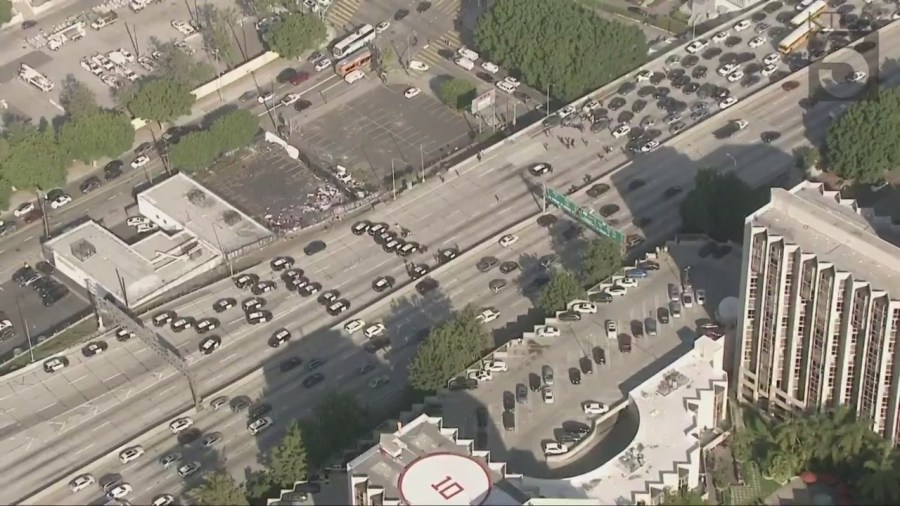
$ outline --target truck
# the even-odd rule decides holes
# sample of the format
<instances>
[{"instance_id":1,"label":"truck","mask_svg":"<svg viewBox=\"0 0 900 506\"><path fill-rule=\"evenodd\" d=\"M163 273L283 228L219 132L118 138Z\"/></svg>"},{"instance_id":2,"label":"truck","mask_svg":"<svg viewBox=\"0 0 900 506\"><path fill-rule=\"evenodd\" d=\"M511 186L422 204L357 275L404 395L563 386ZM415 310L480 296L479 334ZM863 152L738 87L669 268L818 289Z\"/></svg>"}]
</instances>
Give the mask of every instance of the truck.
<instances>
[{"instance_id":1,"label":"truck","mask_svg":"<svg viewBox=\"0 0 900 506\"><path fill-rule=\"evenodd\" d=\"M107 58L111 61L117 65L125 67L129 62L125 55L119 50L113 50L106 54Z\"/></svg>"},{"instance_id":2,"label":"truck","mask_svg":"<svg viewBox=\"0 0 900 506\"><path fill-rule=\"evenodd\" d=\"M91 27L96 30L99 30L114 23L118 20L118 16L116 12L110 11L99 16L91 23Z\"/></svg>"},{"instance_id":3,"label":"truck","mask_svg":"<svg viewBox=\"0 0 900 506\"><path fill-rule=\"evenodd\" d=\"M44 92L51 92L54 88L54 83L44 75L35 69L23 63L20 66L18 74L20 78Z\"/></svg>"},{"instance_id":4,"label":"truck","mask_svg":"<svg viewBox=\"0 0 900 506\"><path fill-rule=\"evenodd\" d=\"M56 51L69 41L75 41L79 40L85 36L84 23L81 21L77 21L58 30L49 36L47 46L51 50Z\"/></svg>"}]
</instances>

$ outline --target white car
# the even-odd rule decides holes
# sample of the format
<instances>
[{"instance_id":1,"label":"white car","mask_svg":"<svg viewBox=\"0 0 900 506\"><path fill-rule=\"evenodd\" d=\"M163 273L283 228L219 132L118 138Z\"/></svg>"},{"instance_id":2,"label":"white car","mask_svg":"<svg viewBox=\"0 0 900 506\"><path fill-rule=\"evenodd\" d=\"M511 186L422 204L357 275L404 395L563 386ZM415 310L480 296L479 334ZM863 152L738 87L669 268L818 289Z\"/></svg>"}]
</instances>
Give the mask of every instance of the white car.
<instances>
[{"instance_id":1,"label":"white car","mask_svg":"<svg viewBox=\"0 0 900 506\"><path fill-rule=\"evenodd\" d=\"M62 194L55 199L49 202L52 209L57 209L64 206L72 201L72 197L67 194Z\"/></svg>"},{"instance_id":2,"label":"white car","mask_svg":"<svg viewBox=\"0 0 900 506\"><path fill-rule=\"evenodd\" d=\"M732 83L736 82L740 80L744 77L744 74L742 70L737 70L727 76L727 80Z\"/></svg>"},{"instance_id":3,"label":"white car","mask_svg":"<svg viewBox=\"0 0 900 506\"><path fill-rule=\"evenodd\" d=\"M750 123L746 120L741 119L735 120L735 123L740 131L746 128L749 124Z\"/></svg>"},{"instance_id":4,"label":"white car","mask_svg":"<svg viewBox=\"0 0 900 506\"><path fill-rule=\"evenodd\" d=\"M690 290L686 290L682 295L682 303L685 308L693 308L693 294Z\"/></svg>"},{"instance_id":5,"label":"white car","mask_svg":"<svg viewBox=\"0 0 900 506\"><path fill-rule=\"evenodd\" d=\"M378 23L375 28L376 33L382 33L387 30L390 26L390 22L388 21L383 21L379 23Z\"/></svg>"},{"instance_id":6,"label":"white car","mask_svg":"<svg viewBox=\"0 0 900 506\"><path fill-rule=\"evenodd\" d=\"M113 488L107 492L107 496L111 499L121 499L127 496L132 492L132 488L130 484L126 483L121 483Z\"/></svg>"},{"instance_id":7,"label":"white car","mask_svg":"<svg viewBox=\"0 0 900 506\"><path fill-rule=\"evenodd\" d=\"M720 76L725 77L736 71L739 67L735 64L725 64L718 69L717 72Z\"/></svg>"},{"instance_id":8,"label":"white car","mask_svg":"<svg viewBox=\"0 0 900 506\"><path fill-rule=\"evenodd\" d=\"M375 324L371 325L364 330L364 335L370 339L378 336L384 333L385 329L384 324L379 322Z\"/></svg>"},{"instance_id":9,"label":"white car","mask_svg":"<svg viewBox=\"0 0 900 506\"><path fill-rule=\"evenodd\" d=\"M766 37L762 36L757 36L750 40L748 44L751 49L755 49L761 46L767 41Z\"/></svg>"},{"instance_id":10,"label":"white car","mask_svg":"<svg viewBox=\"0 0 900 506\"><path fill-rule=\"evenodd\" d=\"M330 67L332 64L331 60L328 58L324 58L315 63L315 70L318 71L322 71Z\"/></svg>"},{"instance_id":11,"label":"white car","mask_svg":"<svg viewBox=\"0 0 900 506\"><path fill-rule=\"evenodd\" d=\"M201 464L198 462L190 462L179 467L176 472L182 478L186 478L196 473L201 468Z\"/></svg>"},{"instance_id":12,"label":"white car","mask_svg":"<svg viewBox=\"0 0 900 506\"><path fill-rule=\"evenodd\" d=\"M555 403L555 398L554 393L550 385L545 385L542 390L542 399L545 404L551 404Z\"/></svg>"},{"instance_id":13,"label":"white car","mask_svg":"<svg viewBox=\"0 0 900 506\"><path fill-rule=\"evenodd\" d=\"M176 20L172 20L170 25L183 35L187 36L196 32L189 24L182 21Z\"/></svg>"},{"instance_id":14,"label":"white car","mask_svg":"<svg viewBox=\"0 0 900 506\"><path fill-rule=\"evenodd\" d=\"M418 96L421 92L422 91L418 88L414 87L409 87L404 93L404 97L408 99Z\"/></svg>"},{"instance_id":15,"label":"white car","mask_svg":"<svg viewBox=\"0 0 900 506\"><path fill-rule=\"evenodd\" d=\"M476 321L480 323L489 323L496 320L500 316L500 312L494 308L486 308L481 311L476 317Z\"/></svg>"},{"instance_id":16,"label":"white car","mask_svg":"<svg viewBox=\"0 0 900 506\"><path fill-rule=\"evenodd\" d=\"M494 360L494 361L483 363L483 370L491 372L508 372L508 365L504 362L500 360Z\"/></svg>"},{"instance_id":17,"label":"white car","mask_svg":"<svg viewBox=\"0 0 900 506\"><path fill-rule=\"evenodd\" d=\"M612 320L606 320L606 333L608 339L616 339L618 335L617 326L616 322Z\"/></svg>"},{"instance_id":18,"label":"white car","mask_svg":"<svg viewBox=\"0 0 900 506\"><path fill-rule=\"evenodd\" d=\"M131 462L141 457L145 453L144 449L140 446L134 446L122 450L119 454L119 458L121 463L126 464Z\"/></svg>"},{"instance_id":19,"label":"white car","mask_svg":"<svg viewBox=\"0 0 900 506\"><path fill-rule=\"evenodd\" d=\"M491 62L487 61L486 61L481 64L482 68L486 71L492 74L496 74L500 70L499 66Z\"/></svg>"},{"instance_id":20,"label":"white car","mask_svg":"<svg viewBox=\"0 0 900 506\"><path fill-rule=\"evenodd\" d=\"M725 30L727 31L722 31L718 32L712 36L712 42L717 43L721 42L728 38L729 34L729 31Z\"/></svg>"},{"instance_id":21,"label":"white car","mask_svg":"<svg viewBox=\"0 0 900 506\"><path fill-rule=\"evenodd\" d=\"M476 61L480 58L479 54L465 47L461 47L457 50L457 54L462 57L472 61Z\"/></svg>"},{"instance_id":22,"label":"white car","mask_svg":"<svg viewBox=\"0 0 900 506\"><path fill-rule=\"evenodd\" d=\"M512 234L508 234L500 237L499 244L503 247L508 247L516 243L519 239L518 235Z\"/></svg>"},{"instance_id":23,"label":"white car","mask_svg":"<svg viewBox=\"0 0 900 506\"><path fill-rule=\"evenodd\" d=\"M506 81L500 81L496 83L496 87L502 91L508 94L512 94L516 89L513 85Z\"/></svg>"},{"instance_id":24,"label":"white car","mask_svg":"<svg viewBox=\"0 0 900 506\"><path fill-rule=\"evenodd\" d=\"M257 435L267 429L273 424L273 420L269 417L264 417L254 421L248 425L248 430L251 435Z\"/></svg>"},{"instance_id":25,"label":"white car","mask_svg":"<svg viewBox=\"0 0 900 506\"><path fill-rule=\"evenodd\" d=\"M690 54L694 54L701 51L707 47L709 43L706 41L701 39L693 42L684 49Z\"/></svg>"},{"instance_id":26,"label":"white car","mask_svg":"<svg viewBox=\"0 0 900 506\"><path fill-rule=\"evenodd\" d=\"M609 407L602 403L593 401L590 401L583 403L582 408L584 413L590 415L601 415L609 412Z\"/></svg>"},{"instance_id":27,"label":"white car","mask_svg":"<svg viewBox=\"0 0 900 506\"><path fill-rule=\"evenodd\" d=\"M620 138L625 136L629 134L632 128L628 125L623 124L618 127L611 133L614 138Z\"/></svg>"},{"instance_id":28,"label":"white car","mask_svg":"<svg viewBox=\"0 0 900 506\"><path fill-rule=\"evenodd\" d=\"M738 99L732 96L730 96L718 103L719 108L723 110L728 108L738 102Z\"/></svg>"},{"instance_id":29,"label":"white car","mask_svg":"<svg viewBox=\"0 0 900 506\"><path fill-rule=\"evenodd\" d=\"M522 84L519 80L512 76L506 76L503 81L509 83L513 88L517 88Z\"/></svg>"},{"instance_id":30,"label":"white car","mask_svg":"<svg viewBox=\"0 0 900 506\"><path fill-rule=\"evenodd\" d=\"M637 287L638 283L637 279L633 277L625 277L616 281L616 285L627 288Z\"/></svg>"},{"instance_id":31,"label":"white car","mask_svg":"<svg viewBox=\"0 0 900 506\"><path fill-rule=\"evenodd\" d=\"M90 474L83 474L78 476L69 482L69 486L72 492L76 493L86 488L95 482L95 478Z\"/></svg>"},{"instance_id":32,"label":"white car","mask_svg":"<svg viewBox=\"0 0 900 506\"><path fill-rule=\"evenodd\" d=\"M733 29L736 31L742 31L748 29L751 25L751 21L749 20L743 20L733 25Z\"/></svg>"},{"instance_id":33,"label":"white car","mask_svg":"<svg viewBox=\"0 0 900 506\"><path fill-rule=\"evenodd\" d=\"M67 362L62 359L63 358L55 357L44 362L43 366L44 370L48 373L52 373L58 371L68 366Z\"/></svg>"},{"instance_id":34,"label":"white car","mask_svg":"<svg viewBox=\"0 0 900 506\"><path fill-rule=\"evenodd\" d=\"M769 64L764 67L761 71L762 75L767 77L773 74L777 71L778 67L777 65L773 64Z\"/></svg>"},{"instance_id":35,"label":"white car","mask_svg":"<svg viewBox=\"0 0 900 506\"><path fill-rule=\"evenodd\" d=\"M143 167L149 163L150 159L147 155L141 155L133 159L130 165L133 169L137 169Z\"/></svg>"},{"instance_id":36,"label":"white car","mask_svg":"<svg viewBox=\"0 0 900 506\"><path fill-rule=\"evenodd\" d=\"M553 441L549 441L544 443L543 444L543 451L546 457L547 456L562 455L568 452L568 447L564 444Z\"/></svg>"},{"instance_id":37,"label":"white car","mask_svg":"<svg viewBox=\"0 0 900 506\"><path fill-rule=\"evenodd\" d=\"M175 499L172 495L168 494L161 494L163 495L156 496L151 503L151 506L168 506L174 504Z\"/></svg>"},{"instance_id":38,"label":"white car","mask_svg":"<svg viewBox=\"0 0 900 506\"><path fill-rule=\"evenodd\" d=\"M15 209L13 213L15 217L21 217L29 214L35 211L36 207L33 202L26 202Z\"/></svg>"},{"instance_id":39,"label":"white car","mask_svg":"<svg viewBox=\"0 0 900 506\"><path fill-rule=\"evenodd\" d=\"M641 152L646 153L652 151L657 148L660 144L659 141L655 140L651 140L644 144L641 148Z\"/></svg>"},{"instance_id":40,"label":"white car","mask_svg":"<svg viewBox=\"0 0 900 506\"><path fill-rule=\"evenodd\" d=\"M410 69L422 72L428 71L430 67L426 63L416 60L410 60L408 65Z\"/></svg>"},{"instance_id":41,"label":"white car","mask_svg":"<svg viewBox=\"0 0 900 506\"><path fill-rule=\"evenodd\" d=\"M487 370L479 370L477 371L472 371L468 373L468 378L473 379L479 382L488 382L492 380L493 376L491 372Z\"/></svg>"},{"instance_id":42,"label":"white car","mask_svg":"<svg viewBox=\"0 0 900 506\"><path fill-rule=\"evenodd\" d=\"M596 109L600 108L602 104L597 100L592 99L588 102L582 107L582 112L585 114L590 114Z\"/></svg>"},{"instance_id":43,"label":"white car","mask_svg":"<svg viewBox=\"0 0 900 506\"><path fill-rule=\"evenodd\" d=\"M575 114L576 113L576 109L573 105L569 105L562 109L557 112L557 115L560 119L564 119Z\"/></svg>"},{"instance_id":44,"label":"white car","mask_svg":"<svg viewBox=\"0 0 900 506\"><path fill-rule=\"evenodd\" d=\"M142 223L135 226L137 233L143 233L155 231L159 228L155 223Z\"/></svg>"},{"instance_id":45,"label":"white car","mask_svg":"<svg viewBox=\"0 0 900 506\"><path fill-rule=\"evenodd\" d=\"M538 337L553 338L559 337L561 334L560 328L553 326L542 326L537 329L536 333Z\"/></svg>"},{"instance_id":46,"label":"white car","mask_svg":"<svg viewBox=\"0 0 900 506\"><path fill-rule=\"evenodd\" d=\"M857 83L865 81L867 77L867 75L865 72L857 71L851 74L847 79L848 82L853 83Z\"/></svg>"},{"instance_id":47,"label":"white car","mask_svg":"<svg viewBox=\"0 0 900 506\"><path fill-rule=\"evenodd\" d=\"M176 434L192 426L194 421L188 417L183 417L174 420L170 423L169 427L172 432Z\"/></svg>"},{"instance_id":48,"label":"white car","mask_svg":"<svg viewBox=\"0 0 900 506\"><path fill-rule=\"evenodd\" d=\"M274 93L272 92L265 92L267 93L260 94L257 98L257 102L261 104L264 104L273 100L274 100Z\"/></svg>"},{"instance_id":49,"label":"white car","mask_svg":"<svg viewBox=\"0 0 900 506\"><path fill-rule=\"evenodd\" d=\"M280 104L285 107L289 106L295 103L301 99L301 95L296 93L291 93L286 95L281 99Z\"/></svg>"},{"instance_id":50,"label":"white car","mask_svg":"<svg viewBox=\"0 0 900 506\"><path fill-rule=\"evenodd\" d=\"M772 53L765 56L762 61L764 65L771 65L776 64L781 61L781 56L777 53Z\"/></svg>"},{"instance_id":51,"label":"white car","mask_svg":"<svg viewBox=\"0 0 900 506\"><path fill-rule=\"evenodd\" d=\"M345 331L352 334L364 328L366 323L360 319L355 319L346 323L344 327Z\"/></svg>"},{"instance_id":52,"label":"white car","mask_svg":"<svg viewBox=\"0 0 900 506\"><path fill-rule=\"evenodd\" d=\"M612 296L623 296L627 294L627 288L620 285L616 285L606 289L605 292Z\"/></svg>"},{"instance_id":53,"label":"white car","mask_svg":"<svg viewBox=\"0 0 900 506\"><path fill-rule=\"evenodd\" d=\"M704 305L706 300L706 295L705 290L701 289L697 289L695 294L696 302L700 305Z\"/></svg>"},{"instance_id":54,"label":"white car","mask_svg":"<svg viewBox=\"0 0 900 506\"><path fill-rule=\"evenodd\" d=\"M642 82L649 81L653 74L650 70L644 70L642 71L636 75L636 81L638 82Z\"/></svg>"},{"instance_id":55,"label":"white car","mask_svg":"<svg viewBox=\"0 0 900 506\"><path fill-rule=\"evenodd\" d=\"M588 302L577 302L572 304L570 309L575 312L585 314L593 314L597 313L598 309L596 305L592 303Z\"/></svg>"}]
</instances>

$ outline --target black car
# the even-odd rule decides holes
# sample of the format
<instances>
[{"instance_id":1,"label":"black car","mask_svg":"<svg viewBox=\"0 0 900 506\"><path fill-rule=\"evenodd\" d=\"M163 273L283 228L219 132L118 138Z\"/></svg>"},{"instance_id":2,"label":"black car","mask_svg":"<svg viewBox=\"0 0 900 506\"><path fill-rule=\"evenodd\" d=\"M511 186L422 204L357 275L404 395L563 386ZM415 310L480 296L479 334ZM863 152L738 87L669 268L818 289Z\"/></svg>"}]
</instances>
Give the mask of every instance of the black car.
<instances>
[{"instance_id":1,"label":"black car","mask_svg":"<svg viewBox=\"0 0 900 506\"><path fill-rule=\"evenodd\" d=\"M408 267L408 273L411 279L416 280L421 278L428 274L430 267L426 264L410 264Z\"/></svg>"},{"instance_id":2,"label":"black car","mask_svg":"<svg viewBox=\"0 0 900 506\"><path fill-rule=\"evenodd\" d=\"M379 293L392 288L394 284L394 282L392 278L382 276L377 278L373 281L372 286L373 290Z\"/></svg>"},{"instance_id":3,"label":"black car","mask_svg":"<svg viewBox=\"0 0 900 506\"><path fill-rule=\"evenodd\" d=\"M317 300L321 304L325 305L329 305L337 301L340 297L340 291L336 289L332 289L325 292L321 294Z\"/></svg>"},{"instance_id":4,"label":"black car","mask_svg":"<svg viewBox=\"0 0 900 506\"><path fill-rule=\"evenodd\" d=\"M211 335L211 336L204 338L200 343L198 347L200 352L205 355L209 355L221 346L222 342L221 338L216 335Z\"/></svg>"},{"instance_id":5,"label":"black car","mask_svg":"<svg viewBox=\"0 0 900 506\"><path fill-rule=\"evenodd\" d=\"M315 282L311 282L309 283L298 287L297 291L300 295L305 297L313 295L321 291L322 287L321 283Z\"/></svg>"},{"instance_id":6,"label":"black car","mask_svg":"<svg viewBox=\"0 0 900 506\"><path fill-rule=\"evenodd\" d=\"M268 341L268 345L273 348L276 348L290 340L292 334L286 329L282 328L274 332Z\"/></svg>"},{"instance_id":7,"label":"black car","mask_svg":"<svg viewBox=\"0 0 900 506\"><path fill-rule=\"evenodd\" d=\"M100 354L107 350L109 346L105 341L95 341L89 343L82 348L82 353L85 357L89 358Z\"/></svg>"},{"instance_id":8,"label":"black car","mask_svg":"<svg viewBox=\"0 0 900 506\"><path fill-rule=\"evenodd\" d=\"M488 410L485 407L481 406L476 409L476 422L478 427L483 428L487 427L489 422L490 418Z\"/></svg>"},{"instance_id":9,"label":"black car","mask_svg":"<svg viewBox=\"0 0 900 506\"><path fill-rule=\"evenodd\" d=\"M610 294L603 292L600 293L590 294L589 293L588 298L590 302L599 303L609 303L613 302L613 298Z\"/></svg>"},{"instance_id":10,"label":"black car","mask_svg":"<svg viewBox=\"0 0 900 506\"><path fill-rule=\"evenodd\" d=\"M451 390L473 390L477 388L478 384L477 380L460 376L452 379L448 383L448 388Z\"/></svg>"},{"instance_id":11,"label":"black car","mask_svg":"<svg viewBox=\"0 0 900 506\"><path fill-rule=\"evenodd\" d=\"M766 131L761 134L761 140L765 143L771 143L781 137L781 135L779 132L771 131Z\"/></svg>"},{"instance_id":12,"label":"black car","mask_svg":"<svg viewBox=\"0 0 900 506\"><path fill-rule=\"evenodd\" d=\"M566 311L558 314L557 319L560 321L581 321L581 314L576 312L570 311Z\"/></svg>"},{"instance_id":13,"label":"black car","mask_svg":"<svg viewBox=\"0 0 900 506\"><path fill-rule=\"evenodd\" d=\"M259 281L259 276L255 274L249 273L245 273L247 274L242 274L233 278L233 281L236 287L240 289L244 289L249 288L256 285Z\"/></svg>"},{"instance_id":14,"label":"black car","mask_svg":"<svg viewBox=\"0 0 900 506\"><path fill-rule=\"evenodd\" d=\"M510 411L506 411L501 415L502 419L504 430L511 431L515 430L516 426L515 421L516 420L515 413Z\"/></svg>"},{"instance_id":15,"label":"black car","mask_svg":"<svg viewBox=\"0 0 900 506\"><path fill-rule=\"evenodd\" d=\"M666 308L660 307L657 312L657 317L658 321L662 324L668 324L670 320L669 314L669 310Z\"/></svg>"},{"instance_id":16,"label":"black car","mask_svg":"<svg viewBox=\"0 0 900 506\"><path fill-rule=\"evenodd\" d=\"M642 179L635 179L630 182L627 186L628 191L634 191L646 185L646 181Z\"/></svg>"},{"instance_id":17,"label":"black car","mask_svg":"<svg viewBox=\"0 0 900 506\"><path fill-rule=\"evenodd\" d=\"M273 315L270 311L262 310L258 310L253 312L247 313L246 317L246 321L250 324L255 324L264 323L272 320Z\"/></svg>"},{"instance_id":18,"label":"black car","mask_svg":"<svg viewBox=\"0 0 900 506\"><path fill-rule=\"evenodd\" d=\"M345 299L341 299L329 305L326 309L329 315L333 316L337 316L350 308L350 302Z\"/></svg>"},{"instance_id":19,"label":"black car","mask_svg":"<svg viewBox=\"0 0 900 506\"><path fill-rule=\"evenodd\" d=\"M65 297L69 293L69 289L63 285L58 285L58 288L46 293L42 294L42 303L45 307L49 307Z\"/></svg>"},{"instance_id":20,"label":"black car","mask_svg":"<svg viewBox=\"0 0 900 506\"><path fill-rule=\"evenodd\" d=\"M300 366L303 362L302 358L296 356L288 359L280 363L279 368L281 372L287 372L295 368ZM256 417L251 416L252 419Z\"/></svg>"},{"instance_id":21,"label":"black car","mask_svg":"<svg viewBox=\"0 0 900 506\"><path fill-rule=\"evenodd\" d=\"M213 304L213 308L216 313L221 313L231 308L236 307L237 303L236 299L228 297L220 299Z\"/></svg>"},{"instance_id":22,"label":"black car","mask_svg":"<svg viewBox=\"0 0 900 506\"><path fill-rule=\"evenodd\" d=\"M581 382L581 373L579 369L573 367L568 370L569 380L572 385L579 385Z\"/></svg>"},{"instance_id":23,"label":"black car","mask_svg":"<svg viewBox=\"0 0 900 506\"><path fill-rule=\"evenodd\" d=\"M95 190L100 187L102 183L99 178L93 176L88 178L82 182L79 188L81 192L85 194Z\"/></svg>"},{"instance_id":24,"label":"black car","mask_svg":"<svg viewBox=\"0 0 900 506\"><path fill-rule=\"evenodd\" d=\"M501 263L499 268L500 272L504 274L508 274L513 272L519 269L519 264L514 261L508 261Z\"/></svg>"},{"instance_id":25,"label":"black car","mask_svg":"<svg viewBox=\"0 0 900 506\"><path fill-rule=\"evenodd\" d=\"M678 186L673 186L668 188L664 191L663 196L666 199L668 199L676 196L682 192L682 187Z\"/></svg>"},{"instance_id":26,"label":"black car","mask_svg":"<svg viewBox=\"0 0 900 506\"><path fill-rule=\"evenodd\" d=\"M604 349L598 346L593 348L592 352L592 356L593 360L596 365L604 365L606 362L606 354Z\"/></svg>"},{"instance_id":27,"label":"black car","mask_svg":"<svg viewBox=\"0 0 900 506\"><path fill-rule=\"evenodd\" d=\"M620 209L619 205L613 204L609 204L601 207L598 211L600 216L604 218L610 217L617 213Z\"/></svg>"},{"instance_id":28,"label":"black car","mask_svg":"<svg viewBox=\"0 0 900 506\"><path fill-rule=\"evenodd\" d=\"M459 255L459 250L454 248L446 248L438 251L438 259L441 264L446 263L458 257Z\"/></svg>"},{"instance_id":29,"label":"black car","mask_svg":"<svg viewBox=\"0 0 900 506\"><path fill-rule=\"evenodd\" d=\"M104 168L104 179L108 181L115 179L122 175L123 172L122 169L125 163L120 160L113 160L106 164Z\"/></svg>"},{"instance_id":30,"label":"black car","mask_svg":"<svg viewBox=\"0 0 900 506\"><path fill-rule=\"evenodd\" d=\"M294 264L294 258L287 256L278 256L270 261L270 266L272 270L277 271L282 271L286 269L290 269Z\"/></svg>"},{"instance_id":31,"label":"black car","mask_svg":"<svg viewBox=\"0 0 900 506\"><path fill-rule=\"evenodd\" d=\"M422 1L417 5L416 9L417 13L423 13L429 10L432 6L431 2L427 1Z\"/></svg>"},{"instance_id":32,"label":"black car","mask_svg":"<svg viewBox=\"0 0 900 506\"><path fill-rule=\"evenodd\" d=\"M246 312L254 311L259 309L266 305L266 301L264 298L258 297L252 297L245 299L242 303L242 309Z\"/></svg>"},{"instance_id":33,"label":"black car","mask_svg":"<svg viewBox=\"0 0 900 506\"><path fill-rule=\"evenodd\" d=\"M321 252L326 249L326 243L320 240L316 240L309 243L303 250L308 257Z\"/></svg>"},{"instance_id":34,"label":"black car","mask_svg":"<svg viewBox=\"0 0 900 506\"><path fill-rule=\"evenodd\" d=\"M564 422L562 427L565 432L570 435L580 438L590 433L591 429L590 426L582 422L568 421Z\"/></svg>"},{"instance_id":35,"label":"black car","mask_svg":"<svg viewBox=\"0 0 900 506\"><path fill-rule=\"evenodd\" d=\"M190 317L178 317L172 321L170 325L171 330L177 333L182 331L193 326L194 324L194 319Z\"/></svg>"},{"instance_id":36,"label":"black car","mask_svg":"<svg viewBox=\"0 0 900 506\"><path fill-rule=\"evenodd\" d=\"M394 20L396 21L400 21L402 20L409 15L409 11L405 9L400 9L395 12L394 16Z\"/></svg>"},{"instance_id":37,"label":"black car","mask_svg":"<svg viewBox=\"0 0 900 506\"><path fill-rule=\"evenodd\" d=\"M324 381L325 377L323 373L319 372L312 374L303 379L302 383L305 388L311 388L315 386Z\"/></svg>"},{"instance_id":38,"label":"black car","mask_svg":"<svg viewBox=\"0 0 900 506\"><path fill-rule=\"evenodd\" d=\"M415 288L418 293L423 296L432 291L440 286L439 282L430 277L426 277L420 281L416 284Z\"/></svg>"},{"instance_id":39,"label":"black car","mask_svg":"<svg viewBox=\"0 0 900 506\"><path fill-rule=\"evenodd\" d=\"M495 267L501 263L496 257L490 256L485 256L477 263L476 267L480 272L485 273L491 270Z\"/></svg>"},{"instance_id":40,"label":"black car","mask_svg":"<svg viewBox=\"0 0 900 506\"><path fill-rule=\"evenodd\" d=\"M367 221L361 221L354 224L351 228L352 233L357 236L365 234L366 232L372 224L371 222Z\"/></svg>"},{"instance_id":41,"label":"black car","mask_svg":"<svg viewBox=\"0 0 900 506\"><path fill-rule=\"evenodd\" d=\"M301 99L294 103L294 110L300 112L301 112L307 109L312 106L312 104L309 100Z\"/></svg>"},{"instance_id":42,"label":"black car","mask_svg":"<svg viewBox=\"0 0 900 506\"><path fill-rule=\"evenodd\" d=\"M277 289L277 284L273 281L261 281L251 287L251 292L255 295L259 295L273 291Z\"/></svg>"},{"instance_id":43,"label":"black car","mask_svg":"<svg viewBox=\"0 0 900 506\"><path fill-rule=\"evenodd\" d=\"M588 357L583 357L579 359L579 366L582 374L593 374L593 365L591 361Z\"/></svg>"}]
</instances>

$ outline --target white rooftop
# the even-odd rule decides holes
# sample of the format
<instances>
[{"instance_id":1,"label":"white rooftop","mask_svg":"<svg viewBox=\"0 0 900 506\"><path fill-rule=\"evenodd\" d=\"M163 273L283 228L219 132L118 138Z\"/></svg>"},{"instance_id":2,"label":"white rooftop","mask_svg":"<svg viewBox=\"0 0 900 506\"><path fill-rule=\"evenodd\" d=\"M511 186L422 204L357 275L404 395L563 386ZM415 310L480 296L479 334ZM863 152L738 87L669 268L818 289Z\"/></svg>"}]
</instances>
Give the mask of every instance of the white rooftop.
<instances>
[{"instance_id":1,"label":"white rooftop","mask_svg":"<svg viewBox=\"0 0 900 506\"><path fill-rule=\"evenodd\" d=\"M804 182L789 190L771 189L771 202L747 218L753 226L766 227L770 234L782 235L788 243L796 244L804 252L815 254L819 260L833 263L838 270L851 273L856 280L867 281L875 288L884 290L896 296L900 293L900 230L891 224L889 218L875 217L871 209L861 209L854 200L841 198L838 192L825 191L823 184Z\"/></svg>"},{"instance_id":2,"label":"white rooftop","mask_svg":"<svg viewBox=\"0 0 900 506\"><path fill-rule=\"evenodd\" d=\"M710 389L713 382L727 382L727 376L722 367L723 341L700 337L695 343L695 347L630 392L629 397L639 416L639 426L634 439L624 451L592 471L572 478L557 480L523 477L525 485L538 487L542 496L547 497L582 499L591 498L598 504L633 504L632 494L646 492L648 482L657 482L663 472L672 471L676 463L687 462L700 444L698 429L693 413L687 406L688 401L697 399L699 390Z\"/></svg>"},{"instance_id":3,"label":"white rooftop","mask_svg":"<svg viewBox=\"0 0 900 506\"><path fill-rule=\"evenodd\" d=\"M132 305L158 289L182 277L201 265L217 257L216 253L202 246L192 235L185 233L167 234L163 232L153 233L133 245L129 245L94 221L88 221L47 241L44 246L52 252L58 268L84 286L86 277L91 282L99 284L108 292ZM126 293L121 292L124 283Z\"/></svg>"},{"instance_id":4,"label":"white rooftop","mask_svg":"<svg viewBox=\"0 0 900 506\"><path fill-rule=\"evenodd\" d=\"M203 186L186 175L178 173L152 186L137 195L138 208L143 215L149 218L165 230L173 231L183 229L194 235L209 247L224 253L235 252L247 246L273 239L274 235L268 229Z\"/></svg>"}]
</instances>

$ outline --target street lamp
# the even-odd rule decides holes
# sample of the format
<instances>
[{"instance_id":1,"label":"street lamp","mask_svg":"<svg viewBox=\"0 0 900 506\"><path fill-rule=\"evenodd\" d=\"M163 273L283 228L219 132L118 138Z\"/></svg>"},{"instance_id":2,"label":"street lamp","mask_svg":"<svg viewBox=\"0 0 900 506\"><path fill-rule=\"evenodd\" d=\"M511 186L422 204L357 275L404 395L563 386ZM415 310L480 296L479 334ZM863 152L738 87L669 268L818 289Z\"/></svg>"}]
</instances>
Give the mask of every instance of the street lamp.
<instances>
[{"instance_id":1,"label":"street lamp","mask_svg":"<svg viewBox=\"0 0 900 506\"><path fill-rule=\"evenodd\" d=\"M395 163L393 158L391 161L391 169L392 191L392 199L396 200L396 190L395 167Z\"/></svg>"},{"instance_id":2,"label":"street lamp","mask_svg":"<svg viewBox=\"0 0 900 506\"><path fill-rule=\"evenodd\" d=\"M725 153L725 156L731 160L735 168L737 167L737 162L736 158L729 153Z\"/></svg>"}]
</instances>

